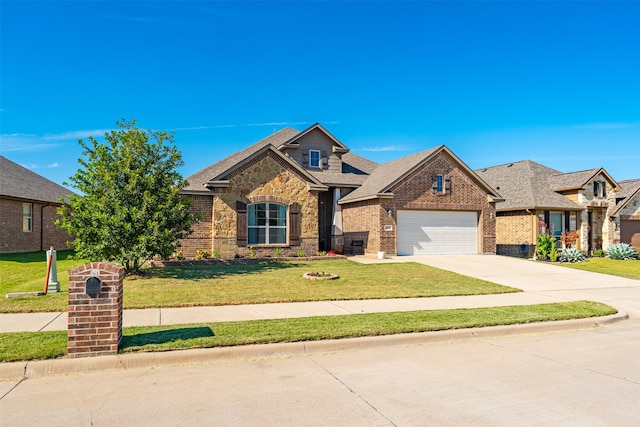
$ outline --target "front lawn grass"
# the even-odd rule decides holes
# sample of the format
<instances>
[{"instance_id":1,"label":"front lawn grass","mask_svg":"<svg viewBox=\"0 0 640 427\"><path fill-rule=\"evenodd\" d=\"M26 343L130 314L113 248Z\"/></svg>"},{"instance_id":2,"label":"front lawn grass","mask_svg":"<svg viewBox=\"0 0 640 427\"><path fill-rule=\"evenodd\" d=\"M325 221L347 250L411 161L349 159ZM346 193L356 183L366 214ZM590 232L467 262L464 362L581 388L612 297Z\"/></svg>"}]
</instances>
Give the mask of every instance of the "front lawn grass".
<instances>
[{"instance_id":1,"label":"front lawn grass","mask_svg":"<svg viewBox=\"0 0 640 427\"><path fill-rule=\"evenodd\" d=\"M617 313L616 309L601 303L586 301L501 307L381 313L335 316L211 323L190 325L135 327L124 328L120 352L161 351L257 344L322 340L444 330L583 318L603 316ZM0 361L4 362L62 357L66 354L66 331L7 333L0 335Z\"/></svg>"},{"instance_id":2,"label":"front lawn grass","mask_svg":"<svg viewBox=\"0 0 640 427\"><path fill-rule=\"evenodd\" d=\"M415 263L362 264L343 259L333 259L314 261L281 261L203 265L156 268L145 270L142 275L124 278L124 309L143 308L201 306L314 301L470 295L517 292L520 290ZM61 293L38 297L4 299L0 300L0 312L26 312L63 311L67 309L68 277L64 283L61 279ZM302 279L304 273L315 271L329 272L341 276L336 280L327 281ZM6 286L4 280L0 289L2 293L15 292L22 286L19 279L15 278ZM35 274L36 269L29 269L26 274ZM57 275L59 279L67 273Z\"/></svg>"},{"instance_id":3,"label":"front lawn grass","mask_svg":"<svg viewBox=\"0 0 640 427\"><path fill-rule=\"evenodd\" d=\"M85 261L73 259L74 251L67 250L65 251L56 251L57 264L57 278L60 285L61 292L41 297L28 297L12 299L6 299L5 295L11 293L44 291L47 269L46 252L42 251L36 252L9 254L0 254L0 313L7 312L49 312L66 310L68 299L68 270L85 263Z\"/></svg>"},{"instance_id":4,"label":"front lawn grass","mask_svg":"<svg viewBox=\"0 0 640 427\"><path fill-rule=\"evenodd\" d=\"M636 260L616 260L605 258L592 257L585 260L587 261L576 263L560 263L557 265L593 272L606 274L633 279L640 280L640 261Z\"/></svg>"}]
</instances>

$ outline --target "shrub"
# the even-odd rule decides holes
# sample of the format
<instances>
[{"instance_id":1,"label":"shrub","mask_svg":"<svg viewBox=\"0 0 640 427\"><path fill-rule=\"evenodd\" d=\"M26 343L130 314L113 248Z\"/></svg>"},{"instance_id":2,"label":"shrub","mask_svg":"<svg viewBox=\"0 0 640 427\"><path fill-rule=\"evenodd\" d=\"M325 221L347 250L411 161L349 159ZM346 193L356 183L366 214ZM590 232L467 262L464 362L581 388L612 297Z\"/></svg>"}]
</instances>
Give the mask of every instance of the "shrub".
<instances>
[{"instance_id":1,"label":"shrub","mask_svg":"<svg viewBox=\"0 0 640 427\"><path fill-rule=\"evenodd\" d=\"M545 233L546 234L539 234L537 240L537 253L540 259L543 260L549 258L552 249L557 250L556 242L554 237L550 235Z\"/></svg>"},{"instance_id":2,"label":"shrub","mask_svg":"<svg viewBox=\"0 0 640 427\"><path fill-rule=\"evenodd\" d=\"M564 250L560 256L560 262L581 262L585 261L586 257L584 253L575 248L569 248Z\"/></svg>"},{"instance_id":3,"label":"shrub","mask_svg":"<svg viewBox=\"0 0 640 427\"><path fill-rule=\"evenodd\" d=\"M327 254L327 252L325 251L319 251L318 253L317 251L317 256L326 256Z\"/></svg>"},{"instance_id":4,"label":"shrub","mask_svg":"<svg viewBox=\"0 0 640 427\"><path fill-rule=\"evenodd\" d=\"M209 252L206 250L198 250L195 258L197 260L208 259L210 256Z\"/></svg>"},{"instance_id":5,"label":"shrub","mask_svg":"<svg viewBox=\"0 0 640 427\"><path fill-rule=\"evenodd\" d=\"M555 262L556 262L558 257L557 246L555 240L554 240L549 251L549 257L550 261Z\"/></svg>"},{"instance_id":6,"label":"shrub","mask_svg":"<svg viewBox=\"0 0 640 427\"><path fill-rule=\"evenodd\" d=\"M281 255L281 249L280 247L276 247L275 246L273 255L276 257L282 256Z\"/></svg>"},{"instance_id":7,"label":"shrub","mask_svg":"<svg viewBox=\"0 0 640 427\"><path fill-rule=\"evenodd\" d=\"M632 260L638 258L638 253L629 245L625 243L618 243L609 247L605 252L607 258L621 260Z\"/></svg>"},{"instance_id":8,"label":"shrub","mask_svg":"<svg viewBox=\"0 0 640 427\"><path fill-rule=\"evenodd\" d=\"M306 256L305 253L304 249L300 248L297 252L297 256L300 257L304 257Z\"/></svg>"},{"instance_id":9,"label":"shrub","mask_svg":"<svg viewBox=\"0 0 640 427\"><path fill-rule=\"evenodd\" d=\"M248 257L251 258L255 258L256 256L255 250L253 246L250 246L249 249Z\"/></svg>"},{"instance_id":10,"label":"shrub","mask_svg":"<svg viewBox=\"0 0 640 427\"><path fill-rule=\"evenodd\" d=\"M602 249L598 249L593 252L593 257L604 257L604 253Z\"/></svg>"},{"instance_id":11,"label":"shrub","mask_svg":"<svg viewBox=\"0 0 640 427\"><path fill-rule=\"evenodd\" d=\"M213 258L216 259L220 259L221 257L221 256L220 252L216 251L214 251L213 254Z\"/></svg>"},{"instance_id":12,"label":"shrub","mask_svg":"<svg viewBox=\"0 0 640 427\"><path fill-rule=\"evenodd\" d=\"M184 260L185 258L182 251L178 251L175 256L176 260Z\"/></svg>"},{"instance_id":13,"label":"shrub","mask_svg":"<svg viewBox=\"0 0 640 427\"><path fill-rule=\"evenodd\" d=\"M566 230L561 233L560 241L564 244L566 248L570 248L577 240L579 236L579 235L578 231L572 231Z\"/></svg>"}]
</instances>

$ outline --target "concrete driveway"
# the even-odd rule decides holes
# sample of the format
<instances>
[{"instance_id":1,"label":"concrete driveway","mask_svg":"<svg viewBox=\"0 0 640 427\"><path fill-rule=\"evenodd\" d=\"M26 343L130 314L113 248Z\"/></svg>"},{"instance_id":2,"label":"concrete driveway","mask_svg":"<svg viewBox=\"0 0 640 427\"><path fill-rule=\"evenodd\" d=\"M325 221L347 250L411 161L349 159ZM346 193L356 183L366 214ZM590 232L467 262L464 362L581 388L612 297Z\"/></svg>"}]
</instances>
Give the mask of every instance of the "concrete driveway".
<instances>
[{"instance_id":1,"label":"concrete driveway","mask_svg":"<svg viewBox=\"0 0 640 427\"><path fill-rule=\"evenodd\" d=\"M456 256L437 255L433 256L405 256L393 257L383 260L360 258L359 262L416 262L504 285L521 289L527 293L547 297L561 301L586 299L602 302L613 306L635 318L640 318L640 280L636 280L595 273L523 259L494 255L462 255Z\"/></svg>"}]
</instances>

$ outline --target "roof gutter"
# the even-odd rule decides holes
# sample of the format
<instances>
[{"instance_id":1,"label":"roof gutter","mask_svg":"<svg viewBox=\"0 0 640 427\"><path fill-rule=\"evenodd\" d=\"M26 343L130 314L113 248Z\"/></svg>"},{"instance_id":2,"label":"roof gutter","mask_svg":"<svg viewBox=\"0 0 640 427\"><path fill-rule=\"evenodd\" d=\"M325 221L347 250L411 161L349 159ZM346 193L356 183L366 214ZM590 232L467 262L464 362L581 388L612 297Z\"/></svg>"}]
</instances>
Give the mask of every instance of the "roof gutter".
<instances>
[{"instance_id":1,"label":"roof gutter","mask_svg":"<svg viewBox=\"0 0 640 427\"><path fill-rule=\"evenodd\" d=\"M338 203L339 204L345 204L357 202L370 200L377 199L392 199L394 194L390 193L377 193L379 194L364 196L357 198L345 200L341 199Z\"/></svg>"}]
</instances>

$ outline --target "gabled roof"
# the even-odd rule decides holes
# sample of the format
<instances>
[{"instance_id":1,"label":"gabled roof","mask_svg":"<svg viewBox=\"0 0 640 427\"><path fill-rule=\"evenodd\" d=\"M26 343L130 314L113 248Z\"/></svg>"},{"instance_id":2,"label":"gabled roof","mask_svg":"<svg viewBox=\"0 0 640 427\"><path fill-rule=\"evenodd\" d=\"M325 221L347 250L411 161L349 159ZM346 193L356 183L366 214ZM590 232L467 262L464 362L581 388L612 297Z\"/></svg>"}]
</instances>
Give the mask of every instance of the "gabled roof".
<instances>
[{"instance_id":1,"label":"gabled roof","mask_svg":"<svg viewBox=\"0 0 640 427\"><path fill-rule=\"evenodd\" d=\"M325 185L336 187L347 187L355 188L359 187L367 180L369 176L379 165L374 162L359 156L352 153L345 153L341 155L342 163L342 172L337 172L319 171L309 170L309 172Z\"/></svg>"},{"instance_id":2,"label":"gabled roof","mask_svg":"<svg viewBox=\"0 0 640 427\"><path fill-rule=\"evenodd\" d=\"M595 168L587 170L565 173L559 173L550 177L549 181L553 190L558 192L579 189L584 189L594 178L600 174L604 175L615 189L619 189L618 183L602 168Z\"/></svg>"},{"instance_id":3,"label":"gabled roof","mask_svg":"<svg viewBox=\"0 0 640 427\"><path fill-rule=\"evenodd\" d=\"M389 198L394 196L389 191L392 187L435 156L441 152L445 152L451 156L459 165L463 169L483 187L490 194L496 198L500 198L499 194L470 169L456 156L445 146L442 145L376 166L376 168L366 180L361 187L348 194L338 202L341 204L378 198Z\"/></svg>"},{"instance_id":4,"label":"gabled roof","mask_svg":"<svg viewBox=\"0 0 640 427\"><path fill-rule=\"evenodd\" d=\"M68 196L77 194L17 164L0 155L0 197L3 197L28 201L51 203L58 203L58 197L63 197L66 201Z\"/></svg>"},{"instance_id":5,"label":"gabled roof","mask_svg":"<svg viewBox=\"0 0 640 427\"><path fill-rule=\"evenodd\" d=\"M307 178L314 189L327 189L324 185L312 175L299 166L296 162L281 153L276 149L299 132L294 129L287 127L256 143L223 159L196 173L187 178L188 185L183 191L184 193L197 194L210 194L209 188L218 184L223 187L227 175L241 167L254 158L268 151L270 151L282 159L289 164L301 174Z\"/></svg>"},{"instance_id":6,"label":"gabled roof","mask_svg":"<svg viewBox=\"0 0 640 427\"><path fill-rule=\"evenodd\" d=\"M325 134L331 139L335 146L334 151L342 153L346 153L350 150L322 126L318 123L314 124L305 130L299 133L278 147L281 150L288 148L295 148L299 147L299 140L306 135L317 129Z\"/></svg>"},{"instance_id":7,"label":"gabled roof","mask_svg":"<svg viewBox=\"0 0 640 427\"><path fill-rule=\"evenodd\" d=\"M618 183L621 189L616 195L616 199L622 199L615 207L612 216L618 216L621 210L625 208L633 199L640 196L640 179L635 179L633 180L625 180Z\"/></svg>"},{"instance_id":8,"label":"gabled roof","mask_svg":"<svg viewBox=\"0 0 640 427\"><path fill-rule=\"evenodd\" d=\"M496 204L496 210L501 211L542 208L548 209L575 210L584 208L554 190L552 182L559 181L561 176L566 175L559 171L529 160L524 160L497 166L476 170L477 174L492 186L503 196L504 200ZM570 177L572 181L579 176Z\"/></svg>"}]
</instances>

